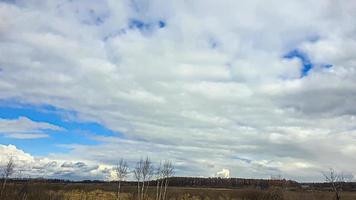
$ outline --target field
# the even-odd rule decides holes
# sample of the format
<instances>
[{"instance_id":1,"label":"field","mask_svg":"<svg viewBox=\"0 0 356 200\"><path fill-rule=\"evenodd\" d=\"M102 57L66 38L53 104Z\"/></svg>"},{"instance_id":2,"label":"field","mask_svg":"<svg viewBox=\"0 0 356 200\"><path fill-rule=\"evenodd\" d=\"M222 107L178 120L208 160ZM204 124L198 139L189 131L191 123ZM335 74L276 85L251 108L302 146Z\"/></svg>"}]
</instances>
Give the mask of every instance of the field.
<instances>
[{"instance_id":1,"label":"field","mask_svg":"<svg viewBox=\"0 0 356 200\"><path fill-rule=\"evenodd\" d=\"M116 200L116 186L112 183L56 183L10 183L6 189L4 198L1 200ZM334 193L327 191L299 190L291 190L279 188L259 189L245 188L235 189L213 188L183 187L169 187L168 192L167 199L172 200L310 200L330 200L334 199ZM123 186L120 200L136 200L136 186ZM342 192L341 197L342 200L356 200L356 192ZM151 186L148 190L146 200L156 200L156 188Z\"/></svg>"}]
</instances>

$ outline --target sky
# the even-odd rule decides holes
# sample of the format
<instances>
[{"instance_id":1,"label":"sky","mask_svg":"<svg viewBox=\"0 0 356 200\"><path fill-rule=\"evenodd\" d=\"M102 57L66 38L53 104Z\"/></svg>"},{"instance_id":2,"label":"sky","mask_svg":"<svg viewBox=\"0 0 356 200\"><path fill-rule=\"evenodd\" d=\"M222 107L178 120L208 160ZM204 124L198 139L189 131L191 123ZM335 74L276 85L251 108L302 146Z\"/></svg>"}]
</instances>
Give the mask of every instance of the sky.
<instances>
[{"instance_id":1,"label":"sky","mask_svg":"<svg viewBox=\"0 0 356 200\"><path fill-rule=\"evenodd\" d=\"M0 165L4 165L11 156L15 160L17 177L44 177L76 180L91 179L114 180L113 166L123 157L132 168L140 158L148 156L156 164L164 160L170 160L174 163L177 176L264 178L279 177L301 181L323 181L322 172L331 168L353 177L356 173L356 2L336 0L273 0L269 1L259 0L242 1L230 0L215 1L211 0L101 0L54 0L50 1L28 0L0 0Z\"/></svg>"}]
</instances>

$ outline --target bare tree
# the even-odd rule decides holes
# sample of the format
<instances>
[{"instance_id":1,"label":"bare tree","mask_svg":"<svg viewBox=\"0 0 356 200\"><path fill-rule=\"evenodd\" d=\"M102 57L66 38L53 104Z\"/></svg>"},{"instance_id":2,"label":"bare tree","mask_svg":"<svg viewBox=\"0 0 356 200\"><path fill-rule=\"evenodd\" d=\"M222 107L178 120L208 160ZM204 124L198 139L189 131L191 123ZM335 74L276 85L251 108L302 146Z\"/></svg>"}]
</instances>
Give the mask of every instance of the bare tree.
<instances>
[{"instance_id":1,"label":"bare tree","mask_svg":"<svg viewBox=\"0 0 356 200\"><path fill-rule=\"evenodd\" d=\"M156 200L160 200L161 196L161 185L163 176L162 175L162 164L161 161L156 169L155 175L156 177Z\"/></svg>"},{"instance_id":2,"label":"bare tree","mask_svg":"<svg viewBox=\"0 0 356 200\"><path fill-rule=\"evenodd\" d=\"M169 178L173 176L174 174L174 167L171 161L167 160L166 160L163 165L162 171L162 175L164 179L164 185L163 198L161 199L165 200L166 199L168 184L169 186Z\"/></svg>"},{"instance_id":3,"label":"bare tree","mask_svg":"<svg viewBox=\"0 0 356 200\"><path fill-rule=\"evenodd\" d=\"M127 177L129 172L128 171L128 166L127 162L122 159L121 158L115 169L116 174L118 183L117 194L117 199L120 200L121 184L121 182L126 180Z\"/></svg>"},{"instance_id":4,"label":"bare tree","mask_svg":"<svg viewBox=\"0 0 356 200\"><path fill-rule=\"evenodd\" d=\"M137 181L137 199L140 200L141 198L140 186L140 182L142 178L143 164L144 162L142 158L141 158L139 162L137 162L135 168L133 172L134 172L134 176Z\"/></svg>"},{"instance_id":5,"label":"bare tree","mask_svg":"<svg viewBox=\"0 0 356 200\"><path fill-rule=\"evenodd\" d=\"M149 182L151 179L154 173L154 169L152 163L148 157L144 160L141 158L139 162L138 161L134 170L134 174L135 178L137 181L137 191L138 195L137 199L140 200L144 200L146 196L148 190Z\"/></svg>"},{"instance_id":6,"label":"bare tree","mask_svg":"<svg viewBox=\"0 0 356 200\"><path fill-rule=\"evenodd\" d=\"M152 163L148 157L147 156L143 163L142 178L143 183L142 184L142 191L141 196L142 194L142 199L145 199L145 197L147 193L149 185L149 183L154 173L154 169ZM147 185L146 183L147 180Z\"/></svg>"},{"instance_id":7,"label":"bare tree","mask_svg":"<svg viewBox=\"0 0 356 200\"><path fill-rule=\"evenodd\" d=\"M14 170L15 166L14 161L12 157L10 157L7 163L3 169L3 172L2 176L3 182L0 194L0 199L3 199L4 191L5 190L7 181L11 176L14 172Z\"/></svg>"},{"instance_id":8,"label":"bare tree","mask_svg":"<svg viewBox=\"0 0 356 200\"><path fill-rule=\"evenodd\" d=\"M343 184L345 180L343 173L339 173L337 172L332 168L330 168L329 171L325 172L323 172L323 176L324 176L326 181L329 182L332 188L335 193L335 196L336 200L340 200L340 193L342 189Z\"/></svg>"}]
</instances>

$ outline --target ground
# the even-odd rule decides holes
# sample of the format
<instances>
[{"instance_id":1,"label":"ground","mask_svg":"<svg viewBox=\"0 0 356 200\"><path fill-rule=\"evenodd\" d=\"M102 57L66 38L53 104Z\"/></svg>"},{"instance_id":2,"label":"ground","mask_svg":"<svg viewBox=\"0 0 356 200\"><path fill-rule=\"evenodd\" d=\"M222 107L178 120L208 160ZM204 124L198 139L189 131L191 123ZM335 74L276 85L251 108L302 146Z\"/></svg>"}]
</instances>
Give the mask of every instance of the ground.
<instances>
[{"instance_id":1,"label":"ground","mask_svg":"<svg viewBox=\"0 0 356 200\"><path fill-rule=\"evenodd\" d=\"M295 190L279 188L272 188L264 190L259 189L245 188L234 189L214 188L175 187L168 188L168 194L167 199L172 200L261 200L329 200L334 199L334 195L331 191ZM26 183L11 183L6 189L5 197L1 200L56 200L117 200L115 184L98 184L90 183L84 184L62 183ZM136 200L136 186L124 186L120 198L122 200ZM342 192L341 200L356 200L356 192ZM150 187L147 194L146 200L156 200L156 187Z\"/></svg>"}]
</instances>

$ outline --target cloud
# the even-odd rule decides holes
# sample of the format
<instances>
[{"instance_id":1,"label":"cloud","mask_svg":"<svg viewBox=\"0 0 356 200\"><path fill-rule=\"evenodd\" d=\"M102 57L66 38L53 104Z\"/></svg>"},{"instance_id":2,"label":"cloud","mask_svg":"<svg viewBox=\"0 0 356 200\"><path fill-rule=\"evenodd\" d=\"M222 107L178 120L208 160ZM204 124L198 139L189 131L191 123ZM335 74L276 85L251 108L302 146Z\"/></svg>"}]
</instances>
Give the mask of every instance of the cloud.
<instances>
[{"instance_id":1,"label":"cloud","mask_svg":"<svg viewBox=\"0 0 356 200\"><path fill-rule=\"evenodd\" d=\"M209 176L224 168L231 169L232 174L239 176L269 178L273 173L300 180L316 180L321 178L319 170L331 166L355 173L352 143L356 143L355 121L356 87L355 24L356 3L349 1L260 1L256 0L247 2L225 1L217 3L213 1L147 1L143 3L124 1L85 2L75 1L41 3L30 1L18 1L14 4L0 2L0 55L0 100L13 99L30 104L49 105L78 113L78 120L96 122L112 130L123 134L124 139L117 137L95 137L102 144L96 145L70 144L70 152L59 156L63 158L76 158L72 162L80 162L82 157L87 162L98 162L109 166L116 162L117 157L128 157L132 162L143 154L158 155L156 159L173 159L177 163L180 175L198 175ZM283 56L296 49L313 62L313 66L302 78L303 62L299 59L287 59ZM137 19L136 24L130 29L131 19ZM77 171L71 171L67 176L72 178ZM164 27L159 26L160 21L166 22ZM324 68L324 64L331 64L331 68ZM235 157L244 158L252 162L247 162Z\"/></svg>"},{"instance_id":2,"label":"cloud","mask_svg":"<svg viewBox=\"0 0 356 200\"><path fill-rule=\"evenodd\" d=\"M222 169L222 170L216 173L217 178L218 177L225 178L229 178L230 176L230 170L228 169Z\"/></svg>"},{"instance_id":3,"label":"cloud","mask_svg":"<svg viewBox=\"0 0 356 200\"><path fill-rule=\"evenodd\" d=\"M26 139L45 138L50 136L43 131L47 131L45 130L60 131L64 129L62 128L48 123L40 122L36 122L29 119L25 117L20 117L17 119L1 119L0 117L0 134L2 134L6 137L20 139Z\"/></svg>"},{"instance_id":4,"label":"cloud","mask_svg":"<svg viewBox=\"0 0 356 200\"><path fill-rule=\"evenodd\" d=\"M37 157L27 153L19 149L13 145L0 145L0 167L5 165L7 161L11 158L13 158L15 166L14 170L15 172L14 177L21 178L26 178L30 177L32 178L39 177L56 178L76 180L93 179L110 180L113 173L112 174L113 169L112 166L108 166L103 164L91 163L87 163L80 161L76 161L65 159L66 160L55 158Z\"/></svg>"},{"instance_id":5,"label":"cloud","mask_svg":"<svg viewBox=\"0 0 356 200\"><path fill-rule=\"evenodd\" d=\"M24 163L29 162L33 162L34 160L34 159L30 154L26 153L23 151L16 148L16 146L12 145L0 145L1 153L0 155L1 157L0 161L3 162L0 164L3 164L9 159L12 157L17 160L15 161Z\"/></svg>"}]
</instances>

